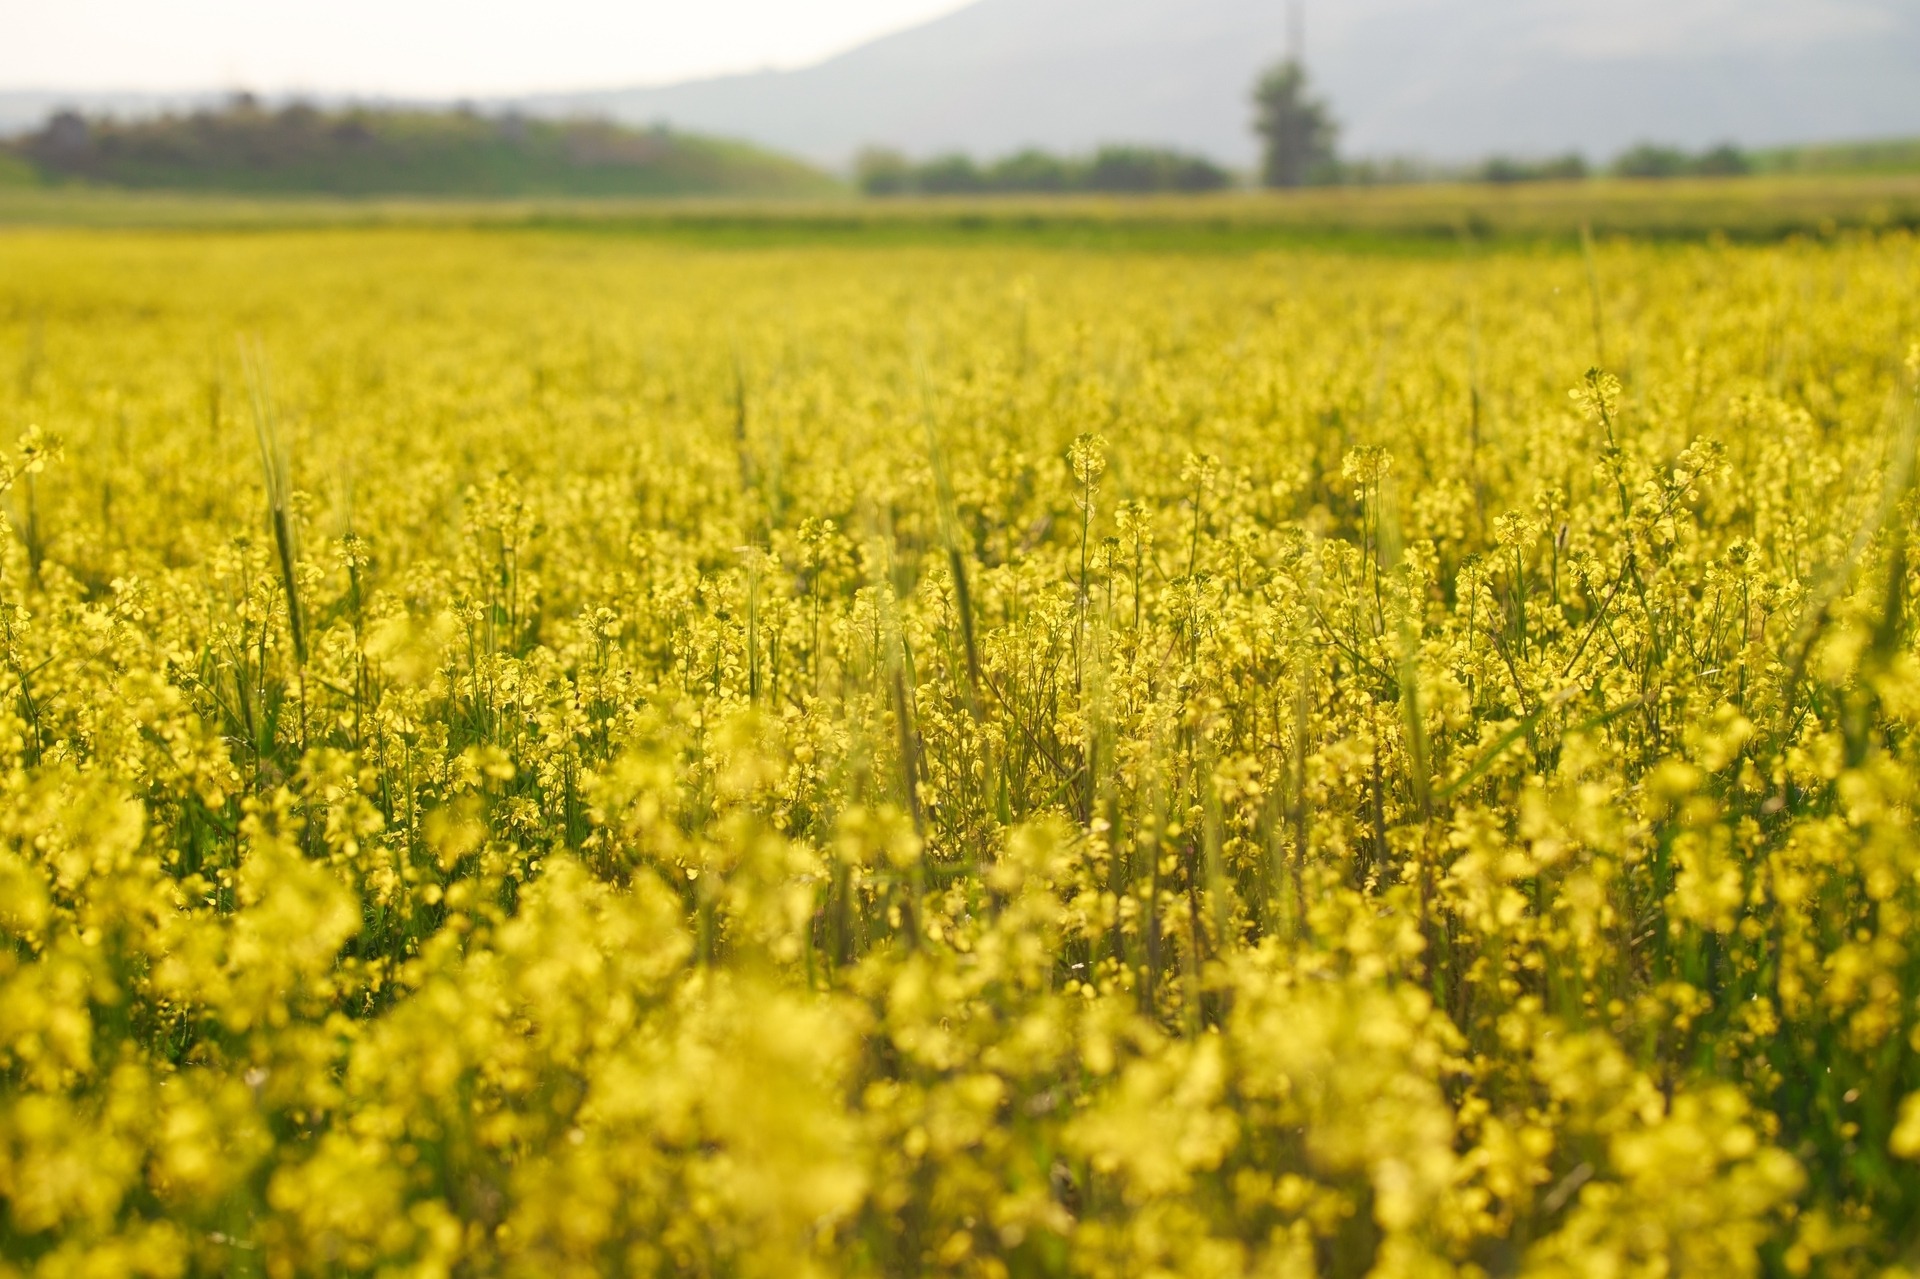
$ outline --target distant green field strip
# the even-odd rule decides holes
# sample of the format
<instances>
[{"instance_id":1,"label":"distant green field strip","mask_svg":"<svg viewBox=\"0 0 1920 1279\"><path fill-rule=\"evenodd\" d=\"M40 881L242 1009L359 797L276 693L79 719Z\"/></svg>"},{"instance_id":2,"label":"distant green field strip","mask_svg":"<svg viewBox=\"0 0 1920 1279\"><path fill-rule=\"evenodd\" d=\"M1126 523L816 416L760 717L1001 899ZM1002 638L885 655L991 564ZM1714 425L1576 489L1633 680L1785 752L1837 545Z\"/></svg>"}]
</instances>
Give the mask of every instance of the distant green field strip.
<instances>
[{"instance_id":1,"label":"distant green field strip","mask_svg":"<svg viewBox=\"0 0 1920 1279\"><path fill-rule=\"evenodd\" d=\"M80 187L37 189L0 187L0 225L196 229L352 226L457 226L562 230L580 233L682 239L703 243L1018 244L1071 248L1242 251L1295 245L1421 253L1492 241L1567 243L1587 227L1594 235L1756 241L1853 231L1920 229L1920 177L1825 179L1795 176L1745 179L1547 184L1503 188L1461 185L1124 199L1083 197L864 202L848 197L795 200L733 199L334 199L115 191Z\"/></svg>"}]
</instances>

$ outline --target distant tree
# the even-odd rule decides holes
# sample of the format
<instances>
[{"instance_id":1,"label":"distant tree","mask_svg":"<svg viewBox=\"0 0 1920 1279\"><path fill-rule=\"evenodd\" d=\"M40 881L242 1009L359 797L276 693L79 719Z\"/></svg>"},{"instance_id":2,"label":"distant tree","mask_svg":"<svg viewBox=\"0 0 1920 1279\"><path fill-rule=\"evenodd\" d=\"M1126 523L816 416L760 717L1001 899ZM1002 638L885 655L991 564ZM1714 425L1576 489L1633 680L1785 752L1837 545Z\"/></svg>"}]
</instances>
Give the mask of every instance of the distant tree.
<instances>
[{"instance_id":1,"label":"distant tree","mask_svg":"<svg viewBox=\"0 0 1920 1279\"><path fill-rule=\"evenodd\" d=\"M988 189L984 176L971 157L961 153L953 153L935 158L918 167L914 175L916 189L927 194L958 194L977 193Z\"/></svg>"},{"instance_id":2,"label":"distant tree","mask_svg":"<svg viewBox=\"0 0 1920 1279\"><path fill-rule=\"evenodd\" d=\"M1552 180L1563 181L1579 180L1588 177L1589 169L1585 158L1577 153L1569 153L1563 156L1542 160L1517 160L1509 157L1497 156L1489 159L1481 167L1477 175L1480 181L1498 184Z\"/></svg>"},{"instance_id":3,"label":"distant tree","mask_svg":"<svg viewBox=\"0 0 1920 1279\"><path fill-rule=\"evenodd\" d=\"M1531 166L1524 162L1505 156L1494 156L1485 161L1480 170L1479 177L1481 181L1496 184L1510 184L1530 180L1532 176Z\"/></svg>"},{"instance_id":4,"label":"distant tree","mask_svg":"<svg viewBox=\"0 0 1920 1279\"><path fill-rule=\"evenodd\" d=\"M1120 193L1214 190L1231 184L1232 174L1205 157L1172 149L1124 145L1103 147L1090 157L1061 157L1032 147L983 165L963 153L952 153L916 164L895 150L869 149L856 160L856 181L864 194L881 196L914 193L933 195L1094 191Z\"/></svg>"},{"instance_id":5,"label":"distant tree","mask_svg":"<svg viewBox=\"0 0 1920 1279\"><path fill-rule=\"evenodd\" d=\"M914 184L914 169L907 157L898 151L882 148L868 148L860 153L855 162L856 183L864 194L876 196L900 195L912 191Z\"/></svg>"},{"instance_id":6,"label":"distant tree","mask_svg":"<svg viewBox=\"0 0 1920 1279\"><path fill-rule=\"evenodd\" d=\"M1616 176L1635 178L1669 178L1683 175L1689 171L1690 161L1686 153L1678 148L1647 143L1642 143L1621 154L1613 161L1612 170Z\"/></svg>"},{"instance_id":7,"label":"distant tree","mask_svg":"<svg viewBox=\"0 0 1920 1279\"><path fill-rule=\"evenodd\" d=\"M1299 61L1289 58L1266 71L1257 82L1252 96L1255 109L1254 128L1264 142L1262 181L1270 187L1295 187L1332 178L1337 171L1335 150L1338 128L1326 103L1311 94L1306 71Z\"/></svg>"},{"instance_id":8,"label":"distant tree","mask_svg":"<svg viewBox=\"0 0 1920 1279\"><path fill-rule=\"evenodd\" d=\"M1586 158L1577 152L1570 152L1560 157L1547 160L1539 166L1540 177L1547 180L1581 180L1590 176L1590 167Z\"/></svg>"},{"instance_id":9,"label":"distant tree","mask_svg":"<svg viewBox=\"0 0 1920 1279\"><path fill-rule=\"evenodd\" d=\"M1736 176L1752 172L1753 165L1749 156L1728 142L1715 147L1701 154L1694 162L1694 172L1704 176Z\"/></svg>"},{"instance_id":10,"label":"distant tree","mask_svg":"<svg viewBox=\"0 0 1920 1279\"><path fill-rule=\"evenodd\" d=\"M1078 177L1072 164L1039 149L1030 148L994 162L986 170L984 176L987 185L993 190L1011 192L1055 192L1068 190L1075 186Z\"/></svg>"},{"instance_id":11,"label":"distant tree","mask_svg":"<svg viewBox=\"0 0 1920 1279\"><path fill-rule=\"evenodd\" d=\"M43 129L26 143L30 152L39 151L43 157L56 163L78 161L86 156L92 146L92 131L87 121L77 111L63 110L54 114Z\"/></svg>"},{"instance_id":12,"label":"distant tree","mask_svg":"<svg viewBox=\"0 0 1920 1279\"><path fill-rule=\"evenodd\" d=\"M1612 170L1618 176L1638 178L1668 178L1684 176L1734 176L1752 172L1752 158L1731 144L1723 144L1696 155L1675 147L1643 143L1621 154L1613 163Z\"/></svg>"},{"instance_id":13,"label":"distant tree","mask_svg":"<svg viewBox=\"0 0 1920 1279\"><path fill-rule=\"evenodd\" d=\"M1165 149L1117 146L1109 146L1098 151L1088 166L1082 185L1088 190L1114 192L1198 191L1223 188L1232 180L1229 173L1205 158Z\"/></svg>"}]
</instances>

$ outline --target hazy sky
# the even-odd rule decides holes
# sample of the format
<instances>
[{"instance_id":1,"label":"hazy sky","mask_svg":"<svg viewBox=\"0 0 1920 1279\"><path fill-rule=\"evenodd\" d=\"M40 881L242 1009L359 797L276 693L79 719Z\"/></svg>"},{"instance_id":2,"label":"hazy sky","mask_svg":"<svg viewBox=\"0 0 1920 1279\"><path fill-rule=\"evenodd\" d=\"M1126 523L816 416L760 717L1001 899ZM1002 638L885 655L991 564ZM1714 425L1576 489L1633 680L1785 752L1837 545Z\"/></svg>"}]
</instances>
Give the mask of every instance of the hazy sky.
<instances>
[{"instance_id":1,"label":"hazy sky","mask_svg":"<svg viewBox=\"0 0 1920 1279\"><path fill-rule=\"evenodd\" d=\"M716 73L805 64L870 38L961 7L965 0L518 0L21 0L0 0L0 89L298 89L436 96L649 84Z\"/></svg>"}]
</instances>

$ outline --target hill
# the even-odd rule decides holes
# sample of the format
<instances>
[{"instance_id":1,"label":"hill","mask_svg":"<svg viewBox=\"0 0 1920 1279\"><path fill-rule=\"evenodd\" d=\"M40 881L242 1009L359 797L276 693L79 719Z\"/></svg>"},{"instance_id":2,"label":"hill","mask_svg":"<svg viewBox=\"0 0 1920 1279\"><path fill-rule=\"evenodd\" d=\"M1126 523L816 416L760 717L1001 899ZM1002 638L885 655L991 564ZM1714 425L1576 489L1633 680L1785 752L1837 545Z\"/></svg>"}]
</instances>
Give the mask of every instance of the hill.
<instances>
[{"instance_id":1,"label":"hill","mask_svg":"<svg viewBox=\"0 0 1920 1279\"><path fill-rule=\"evenodd\" d=\"M346 109L332 112L298 104L271 111L244 97L220 109L125 122L61 113L10 149L48 181L77 180L130 188L268 194L471 196L634 196L717 195L763 197L830 194L839 189L833 179L796 160L754 146L656 127L643 130L595 120L547 120L459 111Z\"/></svg>"},{"instance_id":2,"label":"hill","mask_svg":"<svg viewBox=\"0 0 1920 1279\"><path fill-rule=\"evenodd\" d=\"M1308 61L1344 123L1347 152L1464 161L1495 153L1611 155L1647 139L1698 148L1728 139L1750 147L1920 133L1920 7L1903 0L1634 0L1584 8L1525 0L1478 0L1470 6L1423 0L1346 0L1309 11ZM801 70L738 75L668 86L526 99L528 110L558 113L587 109L630 121L670 120L677 126L744 137L829 164L844 164L862 145L881 144L921 156L956 150L991 156L1031 146L1078 153L1115 140L1180 147L1244 165L1254 157L1246 97L1256 71L1286 48L1286 6L1276 0L981 0L965 9Z\"/></svg>"}]
</instances>

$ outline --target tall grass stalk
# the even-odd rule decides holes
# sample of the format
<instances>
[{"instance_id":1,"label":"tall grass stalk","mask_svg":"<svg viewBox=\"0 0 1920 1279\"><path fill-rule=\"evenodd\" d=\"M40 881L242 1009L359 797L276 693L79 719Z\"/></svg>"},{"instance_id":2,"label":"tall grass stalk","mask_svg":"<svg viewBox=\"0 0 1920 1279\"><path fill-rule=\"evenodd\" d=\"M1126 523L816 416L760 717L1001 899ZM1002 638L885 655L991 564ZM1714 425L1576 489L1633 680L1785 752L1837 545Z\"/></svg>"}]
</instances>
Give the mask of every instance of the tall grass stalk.
<instances>
[{"instance_id":1,"label":"tall grass stalk","mask_svg":"<svg viewBox=\"0 0 1920 1279\"><path fill-rule=\"evenodd\" d=\"M240 356L248 383L256 438L264 480L270 518L285 598L289 631L298 665L304 669L308 660L306 638L296 566L297 555L290 506L291 485L289 457L277 419L268 365L261 344L242 339L239 344Z\"/></svg>"}]
</instances>

